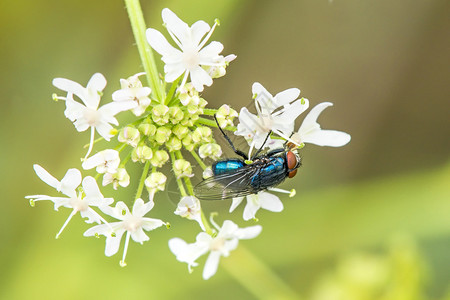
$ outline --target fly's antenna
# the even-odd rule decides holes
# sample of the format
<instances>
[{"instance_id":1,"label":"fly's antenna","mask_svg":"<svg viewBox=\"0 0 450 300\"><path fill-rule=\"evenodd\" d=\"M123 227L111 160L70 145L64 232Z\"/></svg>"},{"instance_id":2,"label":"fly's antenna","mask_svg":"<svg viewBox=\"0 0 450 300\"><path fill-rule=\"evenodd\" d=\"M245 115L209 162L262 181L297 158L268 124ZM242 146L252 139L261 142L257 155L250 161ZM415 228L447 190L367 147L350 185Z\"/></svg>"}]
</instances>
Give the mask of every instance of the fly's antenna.
<instances>
[{"instance_id":1,"label":"fly's antenna","mask_svg":"<svg viewBox=\"0 0 450 300\"><path fill-rule=\"evenodd\" d=\"M238 155L242 157L246 160L248 160L248 158L246 154L241 151L236 149L231 141L224 131L222 129L220 126L215 114L214 113L214 118L218 127L222 134L229 144L234 152ZM267 138L266 139L267 141Z\"/></svg>"},{"instance_id":2,"label":"fly's antenna","mask_svg":"<svg viewBox=\"0 0 450 300\"><path fill-rule=\"evenodd\" d=\"M269 131L269 132L264 141L262 145L256 152L252 157L251 160L252 160L260 153L268 139L272 132L273 131Z\"/></svg>"}]
</instances>

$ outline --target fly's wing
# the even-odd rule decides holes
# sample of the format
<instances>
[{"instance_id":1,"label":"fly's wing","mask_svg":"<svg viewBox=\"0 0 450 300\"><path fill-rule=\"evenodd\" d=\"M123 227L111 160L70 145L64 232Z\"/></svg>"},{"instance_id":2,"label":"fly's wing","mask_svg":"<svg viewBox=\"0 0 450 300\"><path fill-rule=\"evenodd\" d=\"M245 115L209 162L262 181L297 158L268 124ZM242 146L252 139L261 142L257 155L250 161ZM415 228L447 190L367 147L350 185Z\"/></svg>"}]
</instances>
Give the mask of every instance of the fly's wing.
<instances>
[{"instance_id":1,"label":"fly's wing","mask_svg":"<svg viewBox=\"0 0 450 300\"><path fill-rule=\"evenodd\" d=\"M197 184L194 188L194 192L197 198L201 200L221 200L250 195L259 192L251 186L252 178L258 174L259 170L258 168L250 167L245 167L238 170L210 177Z\"/></svg>"}]
</instances>

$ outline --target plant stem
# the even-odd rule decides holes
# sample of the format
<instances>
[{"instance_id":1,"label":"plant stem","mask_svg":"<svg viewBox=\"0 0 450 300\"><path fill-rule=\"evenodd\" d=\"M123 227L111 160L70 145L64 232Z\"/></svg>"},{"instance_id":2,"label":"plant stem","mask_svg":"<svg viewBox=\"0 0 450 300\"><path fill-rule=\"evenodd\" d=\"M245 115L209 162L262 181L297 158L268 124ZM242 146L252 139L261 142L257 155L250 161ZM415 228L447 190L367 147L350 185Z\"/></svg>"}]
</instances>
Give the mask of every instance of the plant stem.
<instances>
[{"instance_id":1,"label":"plant stem","mask_svg":"<svg viewBox=\"0 0 450 300\"><path fill-rule=\"evenodd\" d=\"M209 126L209 127L213 127L217 128L218 127L215 121L207 119L201 117L195 122L198 123ZM234 126L229 126L222 128L222 129L235 132L238 129Z\"/></svg>"},{"instance_id":2,"label":"plant stem","mask_svg":"<svg viewBox=\"0 0 450 300\"><path fill-rule=\"evenodd\" d=\"M136 42L143 66L146 73L147 79L150 87L156 99L161 103L163 103L165 96L165 92L163 86L160 81L158 76L158 72L153 55L151 48L147 42L145 32L147 28L144 19L142 11L139 0L125 0L126 7L129 17L132 29Z\"/></svg>"},{"instance_id":3,"label":"plant stem","mask_svg":"<svg viewBox=\"0 0 450 300\"><path fill-rule=\"evenodd\" d=\"M145 180L147 176L150 166L150 161L147 161L144 166L144 168L140 179L138 188L136 193L135 200L142 197L141 196L143 191Z\"/></svg>"}]
</instances>

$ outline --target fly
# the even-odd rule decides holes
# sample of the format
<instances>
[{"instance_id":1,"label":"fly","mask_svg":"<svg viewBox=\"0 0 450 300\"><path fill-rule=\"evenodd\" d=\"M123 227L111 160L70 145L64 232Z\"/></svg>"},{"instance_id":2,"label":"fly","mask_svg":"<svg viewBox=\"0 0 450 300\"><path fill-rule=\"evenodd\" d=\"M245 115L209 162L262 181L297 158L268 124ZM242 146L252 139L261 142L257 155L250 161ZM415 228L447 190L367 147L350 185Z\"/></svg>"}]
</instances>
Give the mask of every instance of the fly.
<instances>
[{"instance_id":1,"label":"fly","mask_svg":"<svg viewBox=\"0 0 450 300\"><path fill-rule=\"evenodd\" d=\"M235 158L227 159L216 162L212 165L212 170L213 176L206 179L201 182L194 187L194 192L198 199L203 200L219 200L245 196L259 192L278 185L284 181L287 177L291 178L295 176L301 163L300 157L292 151L295 146L289 142L285 148L280 148L272 150L264 154L259 155L270 134L268 134L262 146L256 152L249 161L247 155L241 151L236 149L229 138L222 129L214 115L217 124L219 129L235 153L243 158Z\"/></svg>"}]
</instances>

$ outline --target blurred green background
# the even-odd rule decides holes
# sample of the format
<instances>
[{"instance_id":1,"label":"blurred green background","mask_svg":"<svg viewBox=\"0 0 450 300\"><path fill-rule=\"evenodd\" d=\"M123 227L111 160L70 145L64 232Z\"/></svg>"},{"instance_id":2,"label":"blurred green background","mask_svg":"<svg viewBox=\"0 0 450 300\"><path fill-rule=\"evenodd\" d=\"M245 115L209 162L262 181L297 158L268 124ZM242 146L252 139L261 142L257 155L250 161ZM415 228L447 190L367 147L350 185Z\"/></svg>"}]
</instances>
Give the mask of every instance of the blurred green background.
<instances>
[{"instance_id":1,"label":"blurred green background","mask_svg":"<svg viewBox=\"0 0 450 300\"><path fill-rule=\"evenodd\" d=\"M119 88L119 80L142 70L123 2L113 1L1 0L0 5L0 76L2 89L0 118L2 215L0 219L0 299L124 299L251 299L258 297L274 298L292 295L305 299L450 299L450 145L449 96L450 2L445 0L415 1L366 0L262 1L217 0L213 1L141 1L148 25L162 30L160 12L163 7L169 7L189 24L201 18L211 24L218 17L222 23L212 37L225 45L224 54L234 53L239 57L229 66L227 76L218 80L202 94L212 108L227 102L237 109L250 101L252 83L258 81L273 93L292 87L300 88L312 105L325 101L335 103L320 118L321 127L346 131L353 136L350 144L338 149L307 146L302 153L304 164L297 176L281 187L298 189L296 198L284 198L285 209L282 213L258 212L263 231L258 239L242 242L229 258L222 259L217 274L207 282L200 279L205 258L190 276L185 264L178 262L167 246L168 239L177 235L192 243L198 231L196 225L173 216L174 204L162 198L150 215L171 222L171 230L160 229L150 233L151 240L143 245L132 243L129 248L126 268L119 268L120 253L110 258L104 256L104 240L83 238L82 234L89 226L75 216L59 241L54 236L70 212L63 208L57 213L50 202L40 202L33 209L23 197L32 194L53 194L53 190L38 179L31 166L38 162L59 179L69 167L79 167L84 145L89 139L88 132L77 134L73 126L63 115L64 104L51 102L51 94L57 91L51 84L53 77L65 77L85 84L93 73L102 72L109 81L105 96ZM204 203L205 211L220 211L219 223L229 217L242 226L254 225L241 220L242 207L231 217L227 212L230 203ZM115 199L126 200L126 190Z\"/></svg>"}]
</instances>

